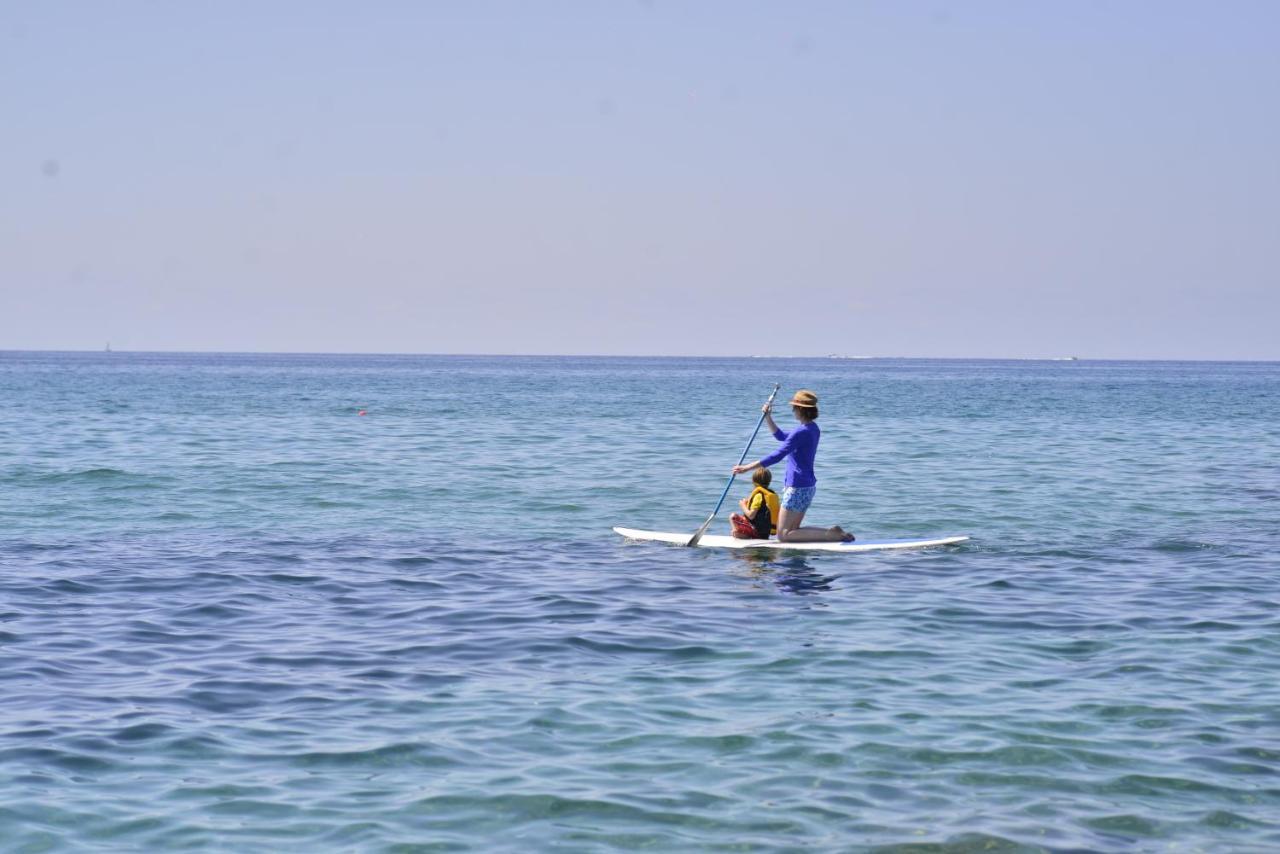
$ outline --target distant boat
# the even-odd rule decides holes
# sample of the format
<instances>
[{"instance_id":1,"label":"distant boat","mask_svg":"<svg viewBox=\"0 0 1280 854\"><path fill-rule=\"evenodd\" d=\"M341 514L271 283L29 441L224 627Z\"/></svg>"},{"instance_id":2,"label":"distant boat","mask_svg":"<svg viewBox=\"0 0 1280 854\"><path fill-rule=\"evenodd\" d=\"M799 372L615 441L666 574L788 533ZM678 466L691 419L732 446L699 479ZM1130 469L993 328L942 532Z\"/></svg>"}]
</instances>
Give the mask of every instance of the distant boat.
<instances>
[{"instance_id":1,"label":"distant boat","mask_svg":"<svg viewBox=\"0 0 1280 854\"><path fill-rule=\"evenodd\" d=\"M105 347L105 352L112 352L110 343L108 342Z\"/></svg>"}]
</instances>

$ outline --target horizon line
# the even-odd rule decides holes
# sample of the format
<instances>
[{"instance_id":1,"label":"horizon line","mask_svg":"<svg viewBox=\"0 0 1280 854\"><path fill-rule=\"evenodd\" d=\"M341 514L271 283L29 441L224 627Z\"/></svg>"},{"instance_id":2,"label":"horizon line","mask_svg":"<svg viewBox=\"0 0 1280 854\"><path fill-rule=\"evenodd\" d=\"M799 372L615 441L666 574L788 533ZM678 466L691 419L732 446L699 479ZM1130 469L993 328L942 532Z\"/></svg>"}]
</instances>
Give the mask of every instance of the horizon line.
<instances>
[{"instance_id":1,"label":"horizon line","mask_svg":"<svg viewBox=\"0 0 1280 854\"><path fill-rule=\"evenodd\" d=\"M621 359L725 359L867 361L1029 361L1052 362L1191 362L1218 363L1276 363L1279 359L1141 357L1137 358L1072 356L923 356L885 355L860 356L840 354L807 355L727 354L640 354L578 353L533 353L374 351L208 350L133 350L59 349L26 349L0 348L0 354L32 353L55 354L150 355L309 356L412 356L446 358L546 358Z\"/></svg>"}]
</instances>

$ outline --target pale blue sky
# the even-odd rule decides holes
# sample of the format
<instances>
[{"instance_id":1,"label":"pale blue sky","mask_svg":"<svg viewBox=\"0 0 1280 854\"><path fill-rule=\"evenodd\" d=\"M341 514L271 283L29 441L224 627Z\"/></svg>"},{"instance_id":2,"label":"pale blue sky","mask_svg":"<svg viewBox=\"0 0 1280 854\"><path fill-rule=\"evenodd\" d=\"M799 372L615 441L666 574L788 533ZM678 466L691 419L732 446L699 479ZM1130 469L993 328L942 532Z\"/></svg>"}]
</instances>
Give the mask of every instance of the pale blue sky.
<instances>
[{"instance_id":1,"label":"pale blue sky","mask_svg":"<svg viewBox=\"0 0 1280 854\"><path fill-rule=\"evenodd\" d=\"M118 349L524 353L854 355L1280 359L1280 2L844 2L88 3L0 1L0 349Z\"/></svg>"}]
</instances>

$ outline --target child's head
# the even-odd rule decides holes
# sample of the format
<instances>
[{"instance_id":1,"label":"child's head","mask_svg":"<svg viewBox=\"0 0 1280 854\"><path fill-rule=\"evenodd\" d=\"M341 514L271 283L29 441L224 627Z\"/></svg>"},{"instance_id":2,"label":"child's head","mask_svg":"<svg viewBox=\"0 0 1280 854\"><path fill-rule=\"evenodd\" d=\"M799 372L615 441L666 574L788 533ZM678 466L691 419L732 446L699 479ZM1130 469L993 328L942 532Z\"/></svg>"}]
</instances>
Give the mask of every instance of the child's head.
<instances>
[{"instance_id":1,"label":"child's head","mask_svg":"<svg viewBox=\"0 0 1280 854\"><path fill-rule=\"evenodd\" d=\"M761 467L755 470L752 477L753 482L759 486L767 488L771 482L771 474L769 469Z\"/></svg>"}]
</instances>

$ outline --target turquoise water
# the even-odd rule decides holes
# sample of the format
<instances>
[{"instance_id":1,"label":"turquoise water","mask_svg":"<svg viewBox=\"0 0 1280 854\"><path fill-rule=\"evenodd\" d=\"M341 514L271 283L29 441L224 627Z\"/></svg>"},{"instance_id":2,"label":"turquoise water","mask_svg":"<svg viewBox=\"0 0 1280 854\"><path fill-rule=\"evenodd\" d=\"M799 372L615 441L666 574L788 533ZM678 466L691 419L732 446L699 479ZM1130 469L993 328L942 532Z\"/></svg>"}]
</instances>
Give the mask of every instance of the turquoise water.
<instances>
[{"instance_id":1,"label":"turquoise water","mask_svg":"<svg viewBox=\"0 0 1280 854\"><path fill-rule=\"evenodd\" d=\"M1268 851L1280 845L1280 364L525 358L0 353L0 851L215 849L221 850ZM901 554L767 556L621 542L611 525L691 531L707 516L773 382L821 394L820 491L808 518L876 537L970 533L969 545Z\"/></svg>"}]
</instances>

